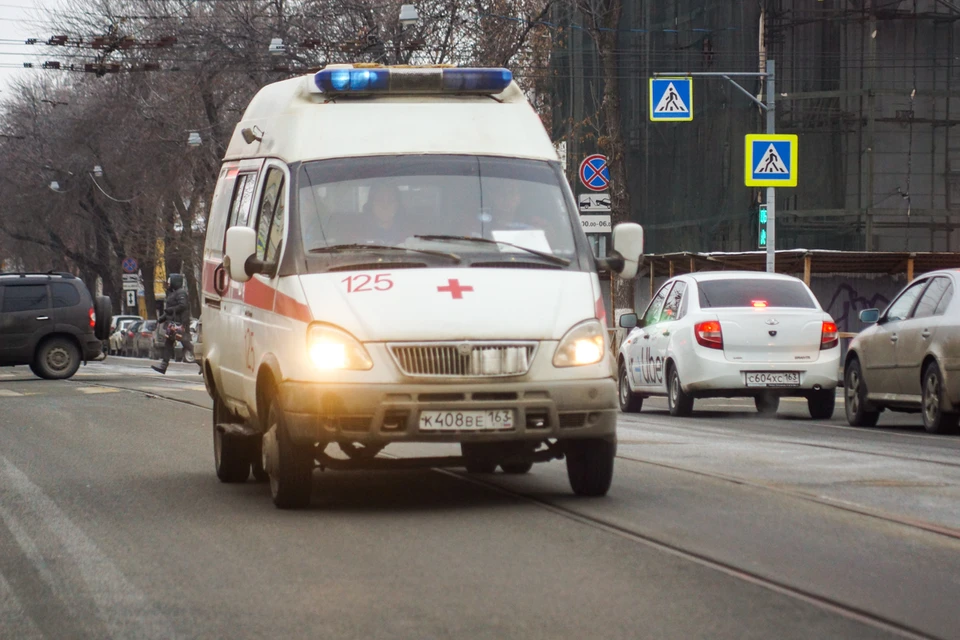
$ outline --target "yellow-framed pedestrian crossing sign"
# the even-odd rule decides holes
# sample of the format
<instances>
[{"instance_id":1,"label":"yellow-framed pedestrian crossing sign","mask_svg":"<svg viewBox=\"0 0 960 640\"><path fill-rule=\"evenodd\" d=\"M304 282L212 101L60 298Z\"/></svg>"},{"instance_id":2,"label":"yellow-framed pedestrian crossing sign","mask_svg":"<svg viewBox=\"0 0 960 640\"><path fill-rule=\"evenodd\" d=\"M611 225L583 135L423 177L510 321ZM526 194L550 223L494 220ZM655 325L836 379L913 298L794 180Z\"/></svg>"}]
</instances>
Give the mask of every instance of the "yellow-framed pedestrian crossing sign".
<instances>
[{"instance_id":1,"label":"yellow-framed pedestrian crossing sign","mask_svg":"<svg viewBox=\"0 0 960 640\"><path fill-rule=\"evenodd\" d=\"M798 183L798 136L788 134L750 134L745 137L745 185L753 187L796 187Z\"/></svg>"}]
</instances>

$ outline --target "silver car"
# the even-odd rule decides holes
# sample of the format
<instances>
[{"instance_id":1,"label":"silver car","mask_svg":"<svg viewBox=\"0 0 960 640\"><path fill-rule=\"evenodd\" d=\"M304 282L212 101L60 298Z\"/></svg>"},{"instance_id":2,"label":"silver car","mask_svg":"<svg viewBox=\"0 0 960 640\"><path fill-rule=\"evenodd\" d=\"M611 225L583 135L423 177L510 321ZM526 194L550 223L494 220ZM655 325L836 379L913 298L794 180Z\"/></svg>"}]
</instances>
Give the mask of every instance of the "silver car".
<instances>
[{"instance_id":1,"label":"silver car","mask_svg":"<svg viewBox=\"0 0 960 640\"><path fill-rule=\"evenodd\" d=\"M852 426L874 426L884 409L921 413L926 431L939 434L956 432L960 418L960 298L954 295L960 282L960 271L942 270L921 275L903 289L882 314L876 308L859 312L861 321L875 325L861 332L851 343L846 358L844 376L846 417Z\"/></svg>"}]
</instances>

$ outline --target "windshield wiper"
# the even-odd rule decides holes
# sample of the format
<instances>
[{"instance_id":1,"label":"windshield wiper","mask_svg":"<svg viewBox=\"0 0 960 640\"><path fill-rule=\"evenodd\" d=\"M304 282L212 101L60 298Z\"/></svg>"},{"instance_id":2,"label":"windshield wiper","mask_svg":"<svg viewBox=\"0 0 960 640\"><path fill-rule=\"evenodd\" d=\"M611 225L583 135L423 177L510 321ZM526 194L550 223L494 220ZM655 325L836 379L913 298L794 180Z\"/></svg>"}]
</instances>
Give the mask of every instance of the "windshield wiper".
<instances>
[{"instance_id":1,"label":"windshield wiper","mask_svg":"<svg viewBox=\"0 0 960 640\"><path fill-rule=\"evenodd\" d=\"M551 254L508 242L479 237L450 235L416 235L415 238L431 241L450 241L471 242L498 245L503 245L522 250L559 265L566 266L570 265L570 260Z\"/></svg>"},{"instance_id":2,"label":"windshield wiper","mask_svg":"<svg viewBox=\"0 0 960 640\"><path fill-rule=\"evenodd\" d=\"M458 263L462 262L462 258L458 255L453 253L399 246L368 244L353 243L349 244L340 244L323 247L317 247L309 250L310 254L329 253L340 253L354 251L396 251L411 252L434 256L445 257Z\"/></svg>"}]
</instances>

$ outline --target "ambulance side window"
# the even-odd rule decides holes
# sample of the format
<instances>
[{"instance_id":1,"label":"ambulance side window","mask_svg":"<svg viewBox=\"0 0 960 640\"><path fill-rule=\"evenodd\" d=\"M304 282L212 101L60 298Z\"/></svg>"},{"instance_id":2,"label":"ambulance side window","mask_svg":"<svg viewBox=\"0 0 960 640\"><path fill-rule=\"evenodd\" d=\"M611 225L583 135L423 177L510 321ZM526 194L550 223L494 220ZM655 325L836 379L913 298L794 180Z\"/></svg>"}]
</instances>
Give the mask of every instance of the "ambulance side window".
<instances>
[{"instance_id":1,"label":"ambulance side window","mask_svg":"<svg viewBox=\"0 0 960 640\"><path fill-rule=\"evenodd\" d=\"M285 195L284 174L280 169L271 167L267 174L261 198L257 224L257 257L267 262L275 262L279 257L284 229Z\"/></svg>"},{"instance_id":2,"label":"ambulance side window","mask_svg":"<svg viewBox=\"0 0 960 640\"><path fill-rule=\"evenodd\" d=\"M237 225L246 226L248 222L254 188L256 183L256 173L245 173L237 176L237 180L235 186L231 203L229 219L227 226L227 230L232 227ZM224 249L225 247L225 231L224 233Z\"/></svg>"}]
</instances>

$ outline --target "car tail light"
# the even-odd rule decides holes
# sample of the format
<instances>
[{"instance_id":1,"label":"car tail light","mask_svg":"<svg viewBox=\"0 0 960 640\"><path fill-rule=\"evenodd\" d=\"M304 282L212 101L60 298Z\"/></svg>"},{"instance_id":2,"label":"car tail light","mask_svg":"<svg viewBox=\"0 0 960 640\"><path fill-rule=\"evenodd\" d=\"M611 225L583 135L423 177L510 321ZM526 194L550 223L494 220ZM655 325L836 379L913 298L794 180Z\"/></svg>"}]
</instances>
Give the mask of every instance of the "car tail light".
<instances>
[{"instance_id":1,"label":"car tail light","mask_svg":"<svg viewBox=\"0 0 960 640\"><path fill-rule=\"evenodd\" d=\"M721 326L719 321L712 320L699 323L695 325L695 334L697 342L702 346L714 349L723 349L723 343Z\"/></svg>"},{"instance_id":2,"label":"car tail light","mask_svg":"<svg viewBox=\"0 0 960 640\"><path fill-rule=\"evenodd\" d=\"M834 322L824 321L822 325L821 342L821 350L833 348L838 345L838 327Z\"/></svg>"},{"instance_id":3,"label":"car tail light","mask_svg":"<svg viewBox=\"0 0 960 640\"><path fill-rule=\"evenodd\" d=\"M91 328L95 328L96 326L96 316L94 308L90 308L89 311L89 324Z\"/></svg>"}]
</instances>

